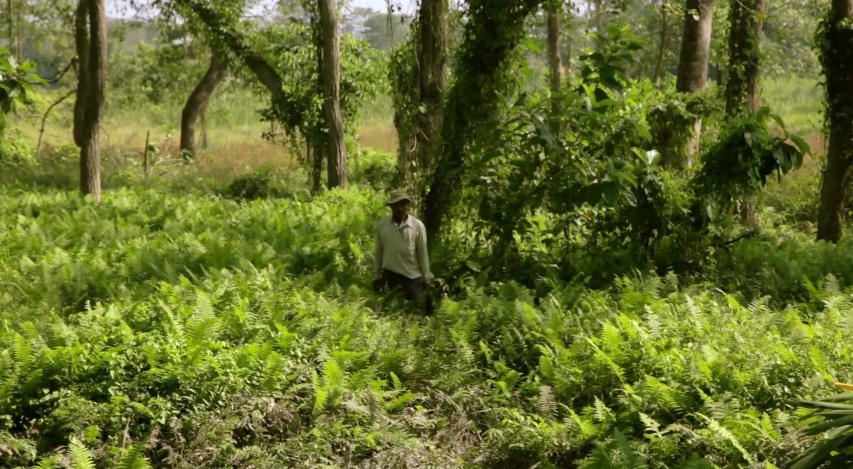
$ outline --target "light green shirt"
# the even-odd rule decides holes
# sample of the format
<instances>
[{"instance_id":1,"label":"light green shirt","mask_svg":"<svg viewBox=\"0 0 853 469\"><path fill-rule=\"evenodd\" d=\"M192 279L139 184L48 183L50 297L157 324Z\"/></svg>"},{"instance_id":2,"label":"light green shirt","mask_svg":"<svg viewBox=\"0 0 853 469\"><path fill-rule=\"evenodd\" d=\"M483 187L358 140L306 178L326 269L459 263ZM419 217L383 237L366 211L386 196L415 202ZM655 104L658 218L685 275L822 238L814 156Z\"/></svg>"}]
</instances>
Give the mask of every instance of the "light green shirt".
<instances>
[{"instance_id":1,"label":"light green shirt","mask_svg":"<svg viewBox=\"0 0 853 469\"><path fill-rule=\"evenodd\" d=\"M378 224L375 235L376 245L374 257L374 274L377 279L381 276L383 268L412 279L422 277L428 282L433 279L433 275L430 271L427 247L427 236L424 224L412 215L408 215L407 219L399 226L391 216L382 219Z\"/></svg>"}]
</instances>

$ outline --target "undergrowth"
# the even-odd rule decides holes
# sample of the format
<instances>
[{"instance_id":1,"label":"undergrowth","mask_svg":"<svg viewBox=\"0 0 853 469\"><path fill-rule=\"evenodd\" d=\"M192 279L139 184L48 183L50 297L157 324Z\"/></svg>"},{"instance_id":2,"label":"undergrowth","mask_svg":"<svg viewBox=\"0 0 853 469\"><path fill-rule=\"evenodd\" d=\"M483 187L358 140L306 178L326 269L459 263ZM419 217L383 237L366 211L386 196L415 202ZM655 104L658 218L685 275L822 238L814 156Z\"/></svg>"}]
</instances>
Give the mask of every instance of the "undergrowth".
<instances>
[{"instance_id":1,"label":"undergrowth","mask_svg":"<svg viewBox=\"0 0 853 469\"><path fill-rule=\"evenodd\" d=\"M0 197L0 268L5 272L0 287L0 467L196 467L533 467L777 467L796 456L815 439L802 434L794 399L824 394L833 380L850 380L850 297L845 293L851 245L822 246L795 239L771 251L767 240L745 240L716 263L721 273L694 285L682 285L674 275L618 277L608 289L590 291L582 283L552 283L535 293L512 282L471 281L459 287L460 294L443 298L435 315L426 319L401 312L397 300L377 298L369 289L373 225L382 213L381 193L368 190L326 193L307 201L300 198L239 201L196 195L173 196L154 190L121 190L108 194L99 206L66 191L32 192L5 189ZM750 278L777 296L796 286L803 290L786 305L737 279ZM440 277L458 261L438 249L433 268ZM725 280L726 293L711 284Z\"/></svg>"}]
</instances>

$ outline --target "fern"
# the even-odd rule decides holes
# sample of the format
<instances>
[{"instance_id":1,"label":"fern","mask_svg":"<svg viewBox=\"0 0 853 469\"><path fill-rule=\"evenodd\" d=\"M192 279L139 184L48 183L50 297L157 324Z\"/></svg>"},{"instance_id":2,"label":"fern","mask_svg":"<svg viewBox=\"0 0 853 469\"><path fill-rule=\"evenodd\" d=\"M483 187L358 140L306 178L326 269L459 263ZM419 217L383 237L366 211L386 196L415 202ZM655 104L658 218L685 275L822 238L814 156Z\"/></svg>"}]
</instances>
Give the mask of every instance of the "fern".
<instances>
[{"instance_id":1,"label":"fern","mask_svg":"<svg viewBox=\"0 0 853 469\"><path fill-rule=\"evenodd\" d=\"M68 455L72 469L96 469L95 460L93 455L87 447L79 440L75 437L72 437L68 449Z\"/></svg>"}]
</instances>

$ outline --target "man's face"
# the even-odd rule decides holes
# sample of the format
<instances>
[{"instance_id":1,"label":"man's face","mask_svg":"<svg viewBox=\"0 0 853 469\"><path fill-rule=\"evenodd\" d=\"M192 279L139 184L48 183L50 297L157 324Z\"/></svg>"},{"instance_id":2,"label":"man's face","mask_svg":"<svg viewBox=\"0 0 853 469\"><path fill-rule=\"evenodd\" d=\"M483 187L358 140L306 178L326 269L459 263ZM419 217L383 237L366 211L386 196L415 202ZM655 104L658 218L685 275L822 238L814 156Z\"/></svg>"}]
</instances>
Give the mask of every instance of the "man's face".
<instances>
[{"instance_id":1,"label":"man's face","mask_svg":"<svg viewBox=\"0 0 853 469\"><path fill-rule=\"evenodd\" d=\"M404 200L393 204L390 206L393 216L398 219L404 217L408 212L409 206L409 202L406 200Z\"/></svg>"}]
</instances>

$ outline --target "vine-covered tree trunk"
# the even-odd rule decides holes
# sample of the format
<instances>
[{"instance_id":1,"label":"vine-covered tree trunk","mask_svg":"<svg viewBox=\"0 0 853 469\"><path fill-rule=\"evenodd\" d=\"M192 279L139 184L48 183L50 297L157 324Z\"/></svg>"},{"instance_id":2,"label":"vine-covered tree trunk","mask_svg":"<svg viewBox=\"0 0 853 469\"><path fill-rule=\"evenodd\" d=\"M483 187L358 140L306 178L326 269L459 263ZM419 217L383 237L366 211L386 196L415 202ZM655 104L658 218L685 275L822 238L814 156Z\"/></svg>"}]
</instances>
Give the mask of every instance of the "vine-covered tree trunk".
<instances>
[{"instance_id":1,"label":"vine-covered tree trunk","mask_svg":"<svg viewBox=\"0 0 853 469\"><path fill-rule=\"evenodd\" d=\"M730 24L728 43L729 51L729 77L725 89L726 103L725 112L729 118L745 111L755 112L758 108L759 100L757 87L759 75L760 55L760 36L763 24L765 0L731 0L729 18ZM747 196L740 209L741 224L754 227L758 222L755 196Z\"/></svg>"},{"instance_id":2,"label":"vine-covered tree trunk","mask_svg":"<svg viewBox=\"0 0 853 469\"><path fill-rule=\"evenodd\" d=\"M341 78L340 55L340 36L338 14L335 0L319 0L318 5L322 47L322 67L321 74L323 86L324 112L328 131L327 152L327 186L331 188L338 187L347 188L348 184L347 156L345 142L344 126L340 103L340 84Z\"/></svg>"},{"instance_id":3,"label":"vine-covered tree trunk","mask_svg":"<svg viewBox=\"0 0 853 469\"><path fill-rule=\"evenodd\" d=\"M73 131L75 143L80 149L80 189L82 194L92 196L96 201L100 201L101 195L100 166L100 128L103 117L105 96L107 55L106 20L104 0L79 0L75 15L75 40L78 57L78 80L77 93L74 111L74 122Z\"/></svg>"},{"instance_id":4,"label":"vine-covered tree trunk","mask_svg":"<svg viewBox=\"0 0 853 469\"><path fill-rule=\"evenodd\" d=\"M414 71L418 81L418 100L425 110L417 121L418 125L414 132L417 169L421 174L432 169L434 156L438 150L442 121L442 110L446 88L446 68L448 40L448 0L421 0L418 16L415 24L416 58L414 65Z\"/></svg>"},{"instance_id":5,"label":"vine-covered tree trunk","mask_svg":"<svg viewBox=\"0 0 853 469\"><path fill-rule=\"evenodd\" d=\"M220 58L219 54L214 51L211 55L209 66L205 74L189 96L182 111L180 149L189 157L195 156L196 150L196 123L201 115L205 112L211 96L220 82L224 79L227 69L227 63Z\"/></svg>"},{"instance_id":6,"label":"vine-covered tree trunk","mask_svg":"<svg viewBox=\"0 0 853 469\"><path fill-rule=\"evenodd\" d=\"M677 75L676 90L683 93L695 93L704 89L706 85L710 52L713 12L713 0L686 0L686 7L681 48ZM689 144L687 150L689 155L695 154L698 149L702 125L701 118L693 124L693 138ZM669 167L681 167L689 165L689 161L681 161L677 162L666 162ZM698 15L698 21L694 16Z\"/></svg>"},{"instance_id":7,"label":"vine-covered tree trunk","mask_svg":"<svg viewBox=\"0 0 853 469\"><path fill-rule=\"evenodd\" d=\"M508 56L524 36L526 17L541 4L541 0L469 0L468 17L454 69L456 78L449 92L442 123L441 140L441 149L425 202L424 219L430 243L436 240L459 192L465 168L464 151L483 123L494 115L496 95L501 83L500 72Z\"/></svg>"},{"instance_id":8,"label":"vine-covered tree trunk","mask_svg":"<svg viewBox=\"0 0 853 469\"><path fill-rule=\"evenodd\" d=\"M829 13L821 25L822 31L820 42L820 58L825 78L826 98L826 118L829 129L829 141L826 166L823 173L817 231L817 239L836 243L841 237L841 219L844 208L845 189L848 184L849 170L853 157L853 29L850 25L853 21L853 0L832 0Z\"/></svg>"},{"instance_id":9,"label":"vine-covered tree trunk","mask_svg":"<svg viewBox=\"0 0 853 469\"><path fill-rule=\"evenodd\" d=\"M759 75L760 55L760 36L763 25L763 15L765 7L765 0L731 0L730 5L730 11L729 15L730 25L728 41L729 53L729 78L726 84L726 116L733 116L745 110L754 112L758 107L758 96L757 87Z\"/></svg>"},{"instance_id":10,"label":"vine-covered tree trunk","mask_svg":"<svg viewBox=\"0 0 853 469\"><path fill-rule=\"evenodd\" d=\"M550 82L552 113L555 117L560 113L560 98L562 87L562 78L563 72L562 59L560 51L560 22L559 18L560 8L559 0L549 0L547 8L547 32L548 56L550 75Z\"/></svg>"}]
</instances>

